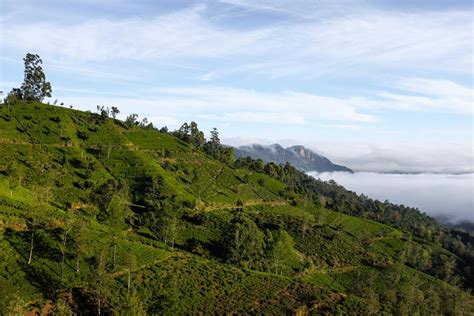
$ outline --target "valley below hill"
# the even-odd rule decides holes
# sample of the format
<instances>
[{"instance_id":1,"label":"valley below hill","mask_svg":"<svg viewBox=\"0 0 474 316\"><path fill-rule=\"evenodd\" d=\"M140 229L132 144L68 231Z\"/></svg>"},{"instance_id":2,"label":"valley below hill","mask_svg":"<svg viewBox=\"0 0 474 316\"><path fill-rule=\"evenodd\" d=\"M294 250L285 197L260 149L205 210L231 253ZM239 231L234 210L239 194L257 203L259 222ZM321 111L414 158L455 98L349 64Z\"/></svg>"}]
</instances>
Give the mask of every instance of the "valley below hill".
<instances>
[{"instance_id":1,"label":"valley below hill","mask_svg":"<svg viewBox=\"0 0 474 316\"><path fill-rule=\"evenodd\" d=\"M449 174L429 173L403 174L368 172L356 172L351 174L343 172L328 172L321 173L313 172L309 172L309 174L318 179L325 181L333 180L348 189L382 201L388 200L398 204L408 205L419 208L422 211L433 217L441 219L441 222L448 224L454 224L463 222L470 223L474 223L474 198L471 184L474 182L474 174Z\"/></svg>"}]
</instances>

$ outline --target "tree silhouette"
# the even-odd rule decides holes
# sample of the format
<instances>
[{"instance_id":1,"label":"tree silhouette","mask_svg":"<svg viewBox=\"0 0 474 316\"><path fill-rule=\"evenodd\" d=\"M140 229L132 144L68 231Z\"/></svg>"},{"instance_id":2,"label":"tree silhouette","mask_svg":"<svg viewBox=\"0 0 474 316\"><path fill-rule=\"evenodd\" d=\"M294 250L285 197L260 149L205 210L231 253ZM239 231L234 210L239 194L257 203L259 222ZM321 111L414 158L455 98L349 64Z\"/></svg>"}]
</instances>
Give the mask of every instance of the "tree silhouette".
<instances>
[{"instance_id":1,"label":"tree silhouette","mask_svg":"<svg viewBox=\"0 0 474 316\"><path fill-rule=\"evenodd\" d=\"M51 93L52 91L50 83L46 81L45 75L42 68L42 61L38 54L34 54L28 53L24 59L23 59L25 67L24 74L24 81L21 87L22 99L29 101L35 101L42 102L45 97L51 97Z\"/></svg>"}]
</instances>

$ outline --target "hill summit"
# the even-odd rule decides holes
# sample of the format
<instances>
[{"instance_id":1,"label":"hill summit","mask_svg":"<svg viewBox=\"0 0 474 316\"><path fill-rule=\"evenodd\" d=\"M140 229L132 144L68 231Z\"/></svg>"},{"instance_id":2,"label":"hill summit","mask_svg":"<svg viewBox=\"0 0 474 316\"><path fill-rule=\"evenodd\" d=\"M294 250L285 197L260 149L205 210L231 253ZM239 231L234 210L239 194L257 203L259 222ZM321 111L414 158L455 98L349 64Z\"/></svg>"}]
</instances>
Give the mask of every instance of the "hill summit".
<instances>
[{"instance_id":1,"label":"hill summit","mask_svg":"<svg viewBox=\"0 0 474 316\"><path fill-rule=\"evenodd\" d=\"M474 311L474 301L467 289L472 289L473 236L438 224L435 220L410 207L374 200L347 190L333 181L325 182L312 178L289 164L281 165L248 157L235 159L232 149L221 145L217 129L207 141L195 122L185 124L177 131L158 130L151 124L133 114L123 121L114 118L119 109L98 107L97 114L11 98L0 110L0 315L38 314L91 315L145 315L229 314L308 315L333 314L468 315Z\"/></svg>"},{"instance_id":2,"label":"hill summit","mask_svg":"<svg viewBox=\"0 0 474 316\"><path fill-rule=\"evenodd\" d=\"M272 162L280 164L289 163L298 169L307 172L311 171L322 172L332 172L334 171L353 172L350 168L332 163L329 159L316 153L311 150L300 145L293 146L285 148L278 144L274 144L267 146L255 144L251 145L236 147L234 150L236 157L244 157L249 156L255 159L261 159L266 162Z\"/></svg>"}]
</instances>

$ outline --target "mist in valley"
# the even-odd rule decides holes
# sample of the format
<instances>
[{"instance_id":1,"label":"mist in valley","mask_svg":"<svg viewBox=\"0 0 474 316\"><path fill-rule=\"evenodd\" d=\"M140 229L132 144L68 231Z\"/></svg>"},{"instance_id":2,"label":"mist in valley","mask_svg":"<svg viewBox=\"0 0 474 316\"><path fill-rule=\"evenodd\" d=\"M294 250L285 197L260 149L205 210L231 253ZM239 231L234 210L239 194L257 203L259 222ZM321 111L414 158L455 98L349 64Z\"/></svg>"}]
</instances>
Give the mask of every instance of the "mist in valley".
<instances>
[{"instance_id":1,"label":"mist in valley","mask_svg":"<svg viewBox=\"0 0 474 316\"><path fill-rule=\"evenodd\" d=\"M414 174L391 174L368 172L357 172L352 174L345 172L333 172L321 173L311 172L308 174L325 181L332 179L348 189L382 201L386 200L395 203L418 208L429 215L435 217L442 217L453 223L464 221L474 222L474 174L432 174L428 173Z\"/></svg>"}]
</instances>

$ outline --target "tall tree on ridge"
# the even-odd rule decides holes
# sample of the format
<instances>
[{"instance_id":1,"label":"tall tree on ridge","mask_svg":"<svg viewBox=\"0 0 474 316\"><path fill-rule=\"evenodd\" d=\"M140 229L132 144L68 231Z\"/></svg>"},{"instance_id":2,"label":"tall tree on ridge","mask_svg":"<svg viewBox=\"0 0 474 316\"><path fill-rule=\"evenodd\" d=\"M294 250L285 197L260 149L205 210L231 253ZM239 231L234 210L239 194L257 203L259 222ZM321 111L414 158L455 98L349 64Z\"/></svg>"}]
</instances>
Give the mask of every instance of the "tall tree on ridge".
<instances>
[{"instance_id":1,"label":"tall tree on ridge","mask_svg":"<svg viewBox=\"0 0 474 316\"><path fill-rule=\"evenodd\" d=\"M45 97L51 97L51 93L52 91L50 83L46 81L45 75L42 68L42 61L38 54L34 54L28 53L24 59L23 59L25 67L24 74L24 81L21 87L22 96L24 100L31 101L35 101L42 102Z\"/></svg>"}]
</instances>

